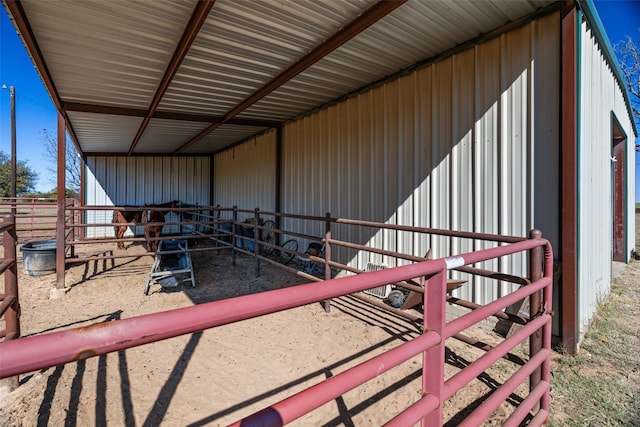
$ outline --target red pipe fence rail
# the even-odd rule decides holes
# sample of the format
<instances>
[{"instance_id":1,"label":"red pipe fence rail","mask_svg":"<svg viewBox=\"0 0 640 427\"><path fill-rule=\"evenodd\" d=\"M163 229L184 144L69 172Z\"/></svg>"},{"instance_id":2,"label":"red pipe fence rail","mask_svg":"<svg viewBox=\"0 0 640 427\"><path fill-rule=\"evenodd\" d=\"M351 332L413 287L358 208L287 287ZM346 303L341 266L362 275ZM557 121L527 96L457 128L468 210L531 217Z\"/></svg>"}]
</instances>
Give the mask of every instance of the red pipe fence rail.
<instances>
[{"instance_id":1,"label":"red pipe fence rail","mask_svg":"<svg viewBox=\"0 0 640 427\"><path fill-rule=\"evenodd\" d=\"M20 241L50 239L54 239L56 235L57 200L50 198L31 198L19 197L15 198L3 197L0 200L0 215L8 214L12 208L15 212L16 229L17 235ZM65 216L66 223L70 226L72 223L80 223L79 212L72 213L72 210L67 210ZM78 207L80 202L76 199L68 198L65 201L65 207L68 208ZM75 236L71 234L66 235L67 240L75 240ZM70 227L69 232L73 233L79 230Z\"/></svg>"},{"instance_id":2,"label":"red pipe fence rail","mask_svg":"<svg viewBox=\"0 0 640 427\"><path fill-rule=\"evenodd\" d=\"M507 420L506 425L517 425L535 412L528 425L540 425L547 420L549 412L550 353L551 349L551 312L553 258L550 244L545 239L531 239L479 251L362 274L317 282L183 308L96 325L34 336L0 343L0 379L154 342L345 295L351 294L389 283L396 283L419 277L425 277L423 335L269 407L233 425L284 425L419 353L423 353L423 387L421 399L389 421L389 425L410 425L419 421L425 426L442 425L444 402L524 339L540 332L542 344L515 374L500 387L463 421L461 425L479 425L520 385L539 369L541 373L539 382L531 385L532 390ZM525 251L534 251L539 247L544 251L541 277L501 298L448 322L445 315L447 299L446 271L460 267ZM530 318L518 332L445 381L444 376L445 352L444 340L514 304L541 291L541 310L531 310Z\"/></svg>"},{"instance_id":3,"label":"red pipe fence rail","mask_svg":"<svg viewBox=\"0 0 640 427\"><path fill-rule=\"evenodd\" d=\"M529 392L504 425L518 425L525 420L534 427L548 420L549 398L553 254L550 244L536 230L527 238L405 226L333 217L328 213L323 217L194 205L184 205L175 209L181 220L163 224L180 227L180 239L213 239L215 247L189 249L189 253L204 250L232 250L234 261L237 253L254 257L258 277L261 262L268 262L310 280L303 285L255 294L86 327L18 339L19 333L16 262L16 223L12 216L5 217L3 225L5 292L1 303L6 325L5 339L0 344L0 378L7 378L33 371L146 344L320 301L328 312L331 298L351 295L417 323L422 322L423 335L269 407L235 424L284 425L417 355L422 353L423 369L422 398L389 421L388 425L409 425L420 422L425 426L442 425L444 402L501 358L519 365L517 372L462 421L461 425L479 425L523 383L528 382ZM495 242L495 247L434 260L338 239L336 234L346 227L362 227L399 233L428 234L452 239L468 239ZM112 227L113 223L86 224L86 211L111 211L122 208L111 206L80 207L72 200L59 213L65 218L64 249L56 265L137 256L141 254L106 255L72 258L76 246L117 241L113 239L85 238L89 227ZM448 272L453 270L473 276L520 285L516 290L483 306L448 295ZM424 317L415 316L358 292L393 283L419 296L424 306ZM461 332L491 317L519 324L520 328L495 347L482 346ZM444 379L445 341L450 337L486 350L483 355L448 379ZM411 264L368 273L341 262L340 252L357 253L364 251ZM519 253L527 254L529 269L527 278L479 268L475 264ZM267 252L272 251L305 257L325 267L320 277L284 265ZM287 250L281 246L285 240L297 238L304 242L317 242L323 245L323 256L306 255L300 250ZM529 316L508 314L505 308L529 298ZM446 322L446 303L467 307L468 313ZM529 338L529 359L525 360L511 353L513 349ZM30 201L34 228L39 203ZM322 230L321 235L311 235L296 230ZM239 245L239 239L253 243L252 249ZM334 278L337 270L346 271L347 277ZM275 234L272 240L262 238L266 232ZM273 228L265 226L266 218L277 225ZM134 236L121 240L136 241L145 240ZM170 239L176 236L165 236L158 240ZM44 210L52 206L43 202Z\"/></svg>"},{"instance_id":4,"label":"red pipe fence rail","mask_svg":"<svg viewBox=\"0 0 640 427\"><path fill-rule=\"evenodd\" d=\"M18 295L18 286L16 254L17 241L15 223L15 217L12 213L3 217L0 226L0 232L2 236L3 256L0 260L0 272L3 276L4 286L3 292L0 296L0 318L4 318L4 329L0 331L0 337L5 342L16 339L20 337L20 307ZM10 392L18 387L18 376L9 377L6 384Z\"/></svg>"}]
</instances>

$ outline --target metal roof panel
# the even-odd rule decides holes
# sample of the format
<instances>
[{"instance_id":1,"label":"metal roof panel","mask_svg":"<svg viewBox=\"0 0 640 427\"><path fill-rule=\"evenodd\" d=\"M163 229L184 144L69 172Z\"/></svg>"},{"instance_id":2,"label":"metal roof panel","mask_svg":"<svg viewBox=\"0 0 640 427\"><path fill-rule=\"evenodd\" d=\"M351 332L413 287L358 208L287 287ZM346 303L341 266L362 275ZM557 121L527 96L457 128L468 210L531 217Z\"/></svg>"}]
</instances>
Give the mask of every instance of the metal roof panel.
<instances>
[{"instance_id":1,"label":"metal roof panel","mask_svg":"<svg viewBox=\"0 0 640 427\"><path fill-rule=\"evenodd\" d=\"M22 2L30 24L59 94L64 101L139 108L148 107L193 9L195 1L122 1L77 1L60 0L55 2L37 1Z\"/></svg>"},{"instance_id":2,"label":"metal roof panel","mask_svg":"<svg viewBox=\"0 0 640 427\"><path fill-rule=\"evenodd\" d=\"M333 1L217 0L210 11L194 0L165 1L149 0L82 1L60 0L55 2L27 1L9 4L2 0L7 10L18 15L13 20L31 32L22 35L42 74L50 78L50 91L60 105L85 105L81 110L95 113L67 112L82 152L115 152L127 155L139 130L144 130L134 149L134 153L157 152L173 153L180 147L186 147L183 153L212 153L261 132L264 128L225 125L189 146L184 145L207 125L202 122L161 121L148 112L156 95L161 95L156 111L164 113L203 114L227 120L233 117L285 121L315 109L376 83L511 22L554 2L549 0L506 1L438 0L406 2L390 12L387 4L373 0ZM307 63L302 61L356 21L363 22L362 27L330 47L330 53ZM177 48L192 26L199 29L192 43L184 46L186 54L165 87L161 83L170 65L182 58ZM309 66L274 88L267 84L301 63ZM208 13L201 28L192 24L199 21L198 10ZM151 120L146 128L136 128L147 114ZM252 105L242 103L259 93ZM109 111L95 107L117 107ZM129 111L132 117L121 116Z\"/></svg>"}]
</instances>

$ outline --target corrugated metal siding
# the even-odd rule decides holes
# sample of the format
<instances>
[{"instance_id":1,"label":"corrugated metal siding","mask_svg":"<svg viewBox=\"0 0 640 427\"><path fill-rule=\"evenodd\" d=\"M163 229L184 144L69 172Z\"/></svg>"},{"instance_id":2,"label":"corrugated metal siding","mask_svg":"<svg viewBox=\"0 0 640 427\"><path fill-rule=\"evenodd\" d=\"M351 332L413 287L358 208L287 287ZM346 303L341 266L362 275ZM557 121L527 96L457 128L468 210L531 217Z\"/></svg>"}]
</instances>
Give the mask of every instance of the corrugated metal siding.
<instances>
[{"instance_id":1,"label":"corrugated metal siding","mask_svg":"<svg viewBox=\"0 0 640 427\"><path fill-rule=\"evenodd\" d=\"M21 5L28 12L30 26L36 30L37 41L49 71L55 78L57 91L65 102L79 102L147 109L179 40L176 34L181 34L191 16L196 1L108 2L80 2L59 0L55 2L26 2Z\"/></svg>"},{"instance_id":2,"label":"corrugated metal siding","mask_svg":"<svg viewBox=\"0 0 640 427\"><path fill-rule=\"evenodd\" d=\"M612 112L628 135L627 158L628 176L635 177L633 133L622 92L597 43L587 24L583 22L581 26L580 41L579 129L579 166L578 185L580 189L578 196L579 221L578 226L579 239L578 244L578 317L579 337L583 334L591 322L599 301L609 293L611 281L613 213L612 210ZM629 211L627 227L629 241L634 241L634 214ZM633 191L628 196L628 205L633 206Z\"/></svg>"},{"instance_id":3,"label":"corrugated metal siding","mask_svg":"<svg viewBox=\"0 0 640 427\"><path fill-rule=\"evenodd\" d=\"M138 142L134 150L135 153L166 153L176 149L175 140L186 142L184 135L195 135L211 124L204 122L186 122L174 120L151 119L143 135ZM136 128L134 132L134 137L137 130ZM129 143L133 141L132 137Z\"/></svg>"},{"instance_id":4,"label":"corrugated metal siding","mask_svg":"<svg viewBox=\"0 0 640 427\"><path fill-rule=\"evenodd\" d=\"M69 112L68 115L73 122L76 135L84 141L83 150L86 152L112 153L121 152L127 152L143 119L139 117L132 117L120 116L116 127L114 126L111 118L107 116L87 113L73 112Z\"/></svg>"},{"instance_id":5,"label":"corrugated metal siding","mask_svg":"<svg viewBox=\"0 0 640 427\"><path fill-rule=\"evenodd\" d=\"M160 110L178 110L218 115L223 115L240 102L329 37L347 22L357 17L373 0L361 0L346 2L241 2L225 0L218 0L159 106ZM284 102L272 102L271 110L282 110L295 104L291 98ZM269 118L286 119L292 115L276 116L271 112ZM304 111L308 107L298 108L293 111Z\"/></svg>"},{"instance_id":6,"label":"corrugated metal siding","mask_svg":"<svg viewBox=\"0 0 640 427\"><path fill-rule=\"evenodd\" d=\"M254 135L264 132L267 128L252 126L228 125L222 125L206 136L186 149L183 154L191 154L214 153L222 150L235 142L250 138Z\"/></svg>"},{"instance_id":7,"label":"corrugated metal siding","mask_svg":"<svg viewBox=\"0 0 640 427\"><path fill-rule=\"evenodd\" d=\"M534 213L544 215L544 209L533 209L534 182L531 172L544 173L546 166L534 164L534 150L539 139L558 134L557 112L558 98L548 93L539 104L534 94L558 85L558 15L554 14L475 48L463 52L285 126L283 134L283 212L321 215L330 211L332 215L411 225L526 236L535 223ZM414 239L400 232L363 230L347 236L343 228L335 227L335 238L422 255L431 247L435 258L472 250L470 243L448 238ZM485 303L511 289L510 285L487 288L480 281L462 289L459 296ZM362 270L369 261L395 265L395 259L338 251L337 255ZM523 274L524 256L501 260L503 271ZM558 197L558 181L546 191L550 198ZM306 233L315 234L323 231L306 229ZM558 154L540 152L549 156Z\"/></svg>"},{"instance_id":8,"label":"corrugated metal siding","mask_svg":"<svg viewBox=\"0 0 640 427\"><path fill-rule=\"evenodd\" d=\"M408 2L312 66L307 70L245 111L241 116L285 119L360 88L427 58L432 57L480 35L501 27L509 22L533 12L549 3L548 1L506 2L501 1L463 2L454 2L446 0ZM337 4L343 9L338 12L345 22L355 16L345 5L357 4L353 2L330 2L318 2L302 3L309 8L308 15L313 16L319 12L330 17ZM289 24L302 40L318 38L318 29L295 29L293 20ZM276 64L280 56L266 59ZM253 30L253 21L243 23ZM260 32L264 24L260 20Z\"/></svg>"},{"instance_id":9,"label":"corrugated metal siding","mask_svg":"<svg viewBox=\"0 0 640 427\"><path fill-rule=\"evenodd\" d=\"M275 211L276 157L276 131L271 131L216 155L214 159L214 205L229 207L236 206L240 209L252 210L256 208L266 211ZM250 214L239 214L239 219L244 220ZM230 219L230 213L222 216Z\"/></svg>"},{"instance_id":10,"label":"corrugated metal siding","mask_svg":"<svg viewBox=\"0 0 640 427\"><path fill-rule=\"evenodd\" d=\"M87 206L123 206L128 205L141 206L146 203L155 204L178 200L184 203L210 205L210 157L151 157L89 156L86 163L85 202ZM86 224L112 223L112 211L86 211ZM113 237L113 227L88 227L86 237L91 238ZM178 226L165 226L163 233L178 233ZM168 222L179 220L175 214L166 217ZM135 227L135 235L143 234L143 227Z\"/></svg>"},{"instance_id":11,"label":"corrugated metal siding","mask_svg":"<svg viewBox=\"0 0 640 427\"><path fill-rule=\"evenodd\" d=\"M194 0L167 1L153 0L90 2L61 0L57 1L29 1L20 3L29 25L61 102L148 110L161 80L198 3ZM241 102L325 43L376 4L377 0L255 1L217 0L157 107L158 111L225 116ZM360 89L510 23L526 17L555 2L551 0L504 1L500 0L467 1L431 0L405 3L240 113L238 117L288 120ZM78 136L78 143L84 154L118 153L125 155L139 127L121 115L102 114L90 107L95 112L83 114L106 117L92 118L71 114L70 124ZM158 138L163 124L151 123L136 148L136 154L173 152L194 135L191 123L175 126ZM251 135L242 134L228 142L220 139L188 149L188 154L214 153Z\"/></svg>"},{"instance_id":12,"label":"corrugated metal siding","mask_svg":"<svg viewBox=\"0 0 640 427\"><path fill-rule=\"evenodd\" d=\"M322 216L328 211L334 216L438 228L527 236L530 228L539 227L553 241L557 241L557 227L549 235L541 225L556 222L559 196L559 173L547 169L558 161L559 17L554 14L335 105L287 124L283 131L282 212ZM271 138L271 144L249 142L215 156L215 201L222 205L271 210L275 181L263 182L274 177L275 151L275 131L260 138ZM401 232L349 228L336 226L332 232L336 238L422 256L431 248L434 258L493 246L489 243L477 243L474 247L467 241L442 237L417 237ZM458 296L481 303L489 301L511 290L512 286L477 280L458 291ZM340 249L333 255L362 270L370 262L396 265L396 259ZM517 256L500 260L500 270L524 275L525 256ZM289 220L283 228L319 236L324 232L322 223L311 225ZM544 197L533 199L537 185L544 186ZM498 262L492 261L479 266L497 270Z\"/></svg>"}]
</instances>

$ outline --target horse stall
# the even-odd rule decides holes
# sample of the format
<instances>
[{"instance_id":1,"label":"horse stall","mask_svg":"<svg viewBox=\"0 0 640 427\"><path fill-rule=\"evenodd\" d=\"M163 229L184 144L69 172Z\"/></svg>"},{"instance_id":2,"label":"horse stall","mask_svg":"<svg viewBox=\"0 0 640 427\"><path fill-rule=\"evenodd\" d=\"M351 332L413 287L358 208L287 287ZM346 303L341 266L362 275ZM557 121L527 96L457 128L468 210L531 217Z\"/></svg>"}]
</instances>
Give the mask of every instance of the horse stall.
<instances>
[{"instance_id":1,"label":"horse stall","mask_svg":"<svg viewBox=\"0 0 640 427\"><path fill-rule=\"evenodd\" d=\"M633 225L623 214L613 240L613 206L578 189L596 183L604 200L633 174L631 109L592 2L543 0L472 2L382 1L134 1L107 7L107 2L29 2L1 0L58 108L58 170L63 172L67 133L83 161L80 207L65 207L62 191L57 200L55 281L21 277L25 306L22 338L0 343L0 377L21 376L23 384L5 414L10 423L159 425L297 424L302 425L476 425L494 423L539 425L549 421L549 366L552 330L572 352L590 319L591 299L581 311L575 298L604 295L610 274L610 255L600 242L615 242L623 256L632 243ZM613 141L630 174L612 183L610 152ZM563 278L562 299L552 295L554 261ZM600 287L577 292L579 265L587 272L583 285ZM175 264L165 265L167 252L177 255ZM597 143L584 137L581 132L598 133ZM58 189L66 188L64 173L58 174ZM551 248L563 244L555 260Z\"/></svg>"},{"instance_id":2,"label":"horse stall","mask_svg":"<svg viewBox=\"0 0 640 427\"><path fill-rule=\"evenodd\" d=\"M398 227L342 218L318 217L208 206L174 208L190 210L186 235L164 235L159 238L160 256L165 248L179 256L189 254L194 267L162 276L157 253L148 252L144 239L131 241L126 250L117 250L117 239L77 241L76 253L109 245L114 255L96 250L96 256L68 260L67 278L70 292L58 301L61 312L48 319L53 335L42 334L34 312L24 318L24 334L33 335L28 353L41 346L46 338L66 343L43 359L36 353L28 362L7 358L0 371L2 376L39 369L44 369L24 386L25 393L42 396L42 389L54 375L61 384L78 378L78 367L48 368L40 364L72 362L80 355L83 382L120 384L130 389L122 404L132 407L121 421L229 424L236 420L266 416L260 409L268 406L286 418L316 425L343 419L356 424L387 422L414 405L435 405L431 399L420 401L421 364L442 364L445 379L451 385L444 388L442 420L476 419L485 409L478 406L478 395L505 393L500 385L513 375L525 384L504 390L517 394L519 403L496 407L489 419L498 420L522 416L532 421L528 384L541 392L548 380L544 362L548 342L532 339L530 345L521 345L529 330L546 324L546 316L507 315L495 307L499 304L510 304L548 283L462 266L509 250L509 246L532 249L546 241L406 227L395 231L403 235L442 234L454 239L498 239L493 255L471 254L426 262L427 257L398 253L341 240L337 225L391 230ZM451 273L465 274L467 287L477 277L500 277L500 281L533 284L483 308L453 296ZM437 318L449 320L446 351L432 361L423 360L418 349L435 344L439 338L421 331L446 328L432 324L423 308L429 281L444 280L441 308L450 307ZM103 400L116 399L113 389L82 390L83 399L72 398L71 408L80 423L100 423L100 417L111 416ZM406 260L406 266L367 273L344 263L340 249L367 251ZM390 300L372 296L369 290L390 284L408 300L411 293L420 295L419 302L399 310ZM290 229L266 227L265 222L290 223L294 220L325 224L325 235L307 235ZM281 253L317 262L327 276L310 274ZM523 328L502 339L491 330L495 321L507 321ZM116 344L106 347L91 338L96 327L106 328ZM491 381L472 382L478 365L498 363L485 373ZM149 266L158 279L181 280L173 286L150 286ZM295 238L299 247L321 248L317 251L292 251L280 245ZM65 320L82 312L85 319L66 332ZM36 407L26 416L45 416L53 423L60 415L54 410L39 414ZM29 291L23 302L44 286L20 278ZM87 418L86 397L99 408ZM253 250L235 243L240 238L253 240ZM463 397L448 399L464 383ZM542 370L531 369L529 350ZM72 347L90 348L91 357ZM538 420L548 411L545 399ZM137 345L162 339L151 347ZM253 236L246 234L247 224L252 224ZM194 229L207 229L202 234L192 234ZM436 274L444 266L449 275ZM71 333L83 342L72 343ZM233 345L223 337L234 336ZM170 404L189 401L194 405ZM479 317L469 324L472 313ZM299 409L289 414L290 405ZM49 394L43 401L58 397ZM115 368L125 363L129 369Z\"/></svg>"}]
</instances>

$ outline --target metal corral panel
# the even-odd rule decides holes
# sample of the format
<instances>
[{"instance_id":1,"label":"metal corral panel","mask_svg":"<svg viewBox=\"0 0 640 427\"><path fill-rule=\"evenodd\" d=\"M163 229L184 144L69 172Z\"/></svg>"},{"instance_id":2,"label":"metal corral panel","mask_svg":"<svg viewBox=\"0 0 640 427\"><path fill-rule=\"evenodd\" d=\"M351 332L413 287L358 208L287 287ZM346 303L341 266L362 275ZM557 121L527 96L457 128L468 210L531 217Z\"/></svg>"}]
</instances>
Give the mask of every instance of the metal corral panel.
<instances>
[{"instance_id":1,"label":"metal corral panel","mask_svg":"<svg viewBox=\"0 0 640 427\"><path fill-rule=\"evenodd\" d=\"M37 1L20 3L28 14L31 27L38 29L37 41L49 71L56 80L56 88L61 98L68 102L73 102L120 106L126 105L131 108L148 108L179 40L175 35L182 33L193 11L195 1L113 2L81 2L61 0L55 2Z\"/></svg>"},{"instance_id":2,"label":"metal corral panel","mask_svg":"<svg viewBox=\"0 0 640 427\"><path fill-rule=\"evenodd\" d=\"M283 212L322 215L328 212L335 216L418 226L524 236L540 221L549 222L548 205L534 206L535 175L548 172L545 162L536 163L535 158L557 156L557 142L547 140L558 135L558 91L537 95L559 85L559 17L556 13L352 98L286 125L283 131L283 151L282 208ZM332 236L338 239L423 256L430 247L435 258L492 246L479 243L475 248L467 241L442 237L414 237L398 232L362 229L350 235L345 235L345 228L336 226ZM484 304L512 290L512 285L489 286L481 279L456 291L458 296ZM363 270L369 262L397 265L393 258L337 250L333 254ZM500 270L526 276L524 255L500 259ZM556 175L550 175L545 193L557 208L559 185ZM498 266L493 261L480 266L494 269ZM306 229L305 233L316 234L324 231Z\"/></svg>"},{"instance_id":3,"label":"metal corral panel","mask_svg":"<svg viewBox=\"0 0 640 427\"><path fill-rule=\"evenodd\" d=\"M613 220L613 196L612 121L614 115L627 135L627 159L615 159L626 163L628 177L635 177L634 146L634 133L621 88L608 64L594 35L585 22L581 24L579 58L580 81L579 90L578 182L578 279L578 335L582 336L590 324L598 304L610 291L611 279ZM633 248L634 232L634 193L633 188L627 188L627 201L628 211L626 215L627 243L629 250ZM627 180L627 185L633 186L632 178Z\"/></svg>"},{"instance_id":4,"label":"metal corral panel","mask_svg":"<svg viewBox=\"0 0 640 427\"><path fill-rule=\"evenodd\" d=\"M86 161L85 186L85 202L87 206L141 206L145 204L157 204L177 200L189 204L210 205L210 157L150 157L90 156ZM112 223L112 211L87 211L86 224ZM92 238L113 237L113 227L89 227L87 231L87 237ZM179 233L178 226L165 226L163 233ZM179 220L176 214L167 217L168 222ZM135 235L143 234L142 227L135 227Z\"/></svg>"},{"instance_id":5,"label":"metal corral panel","mask_svg":"<svg viewBox=\"0 0 640 427\"><path fill-rule=\"evenodd\" d=\"M276 132L272 131L216 155L214 159L214 204L226 207L236 206L241 209L253 210L257 207L265 211L275 211L276 183ZM249 214L240 214L239 219L244 220ZM227 213L225 218L231 218Z\"/></svg>"},{"instance_id":6,"label":"metal corral panel","mask_svg":"<svg viewBox=\"0 0 640 427\"><path fill-rule=\"evenodd\" d=\"M229 125L222 125L206 136L185 150L184 154L202 154L206 153L211 154L215 153L229 146L229 144L235 141L240 141L249 138L254 135L264 132L267 128L251 126Z\"/></svg>"},{"instance_id":7,"label":"metal corral panel","mask_svg":"<svg viewBox=\"0 0 640 427\"><path fill-rule=\"evenodd\" d=\"M117 122L114 127L113 117L89 113L73 112L68 113L70 119L79 126L75 127L76 135L84 141L84 150L87 152L97 152L104 153L128 151L131 144L143 119L139 117L119 116Z\"/></svg>"}]
</instances>

